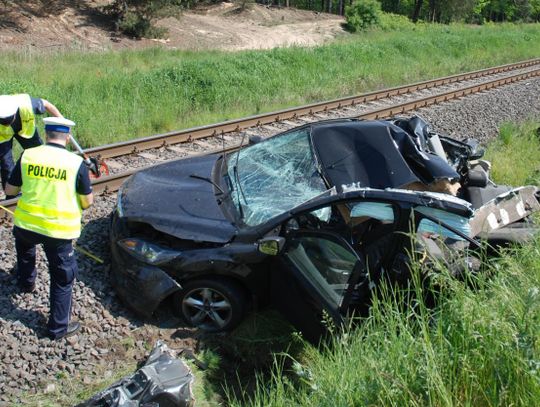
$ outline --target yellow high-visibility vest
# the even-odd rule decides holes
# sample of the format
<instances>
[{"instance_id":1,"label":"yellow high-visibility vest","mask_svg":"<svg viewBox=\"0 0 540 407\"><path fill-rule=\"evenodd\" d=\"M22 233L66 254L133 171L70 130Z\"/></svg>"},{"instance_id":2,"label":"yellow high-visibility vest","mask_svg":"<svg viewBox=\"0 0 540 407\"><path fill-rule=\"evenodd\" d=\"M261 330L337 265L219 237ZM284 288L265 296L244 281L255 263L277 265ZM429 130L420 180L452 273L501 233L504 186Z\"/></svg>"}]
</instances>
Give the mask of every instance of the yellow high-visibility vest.
<instances>
[{"instance_id":1,"label":"yellow high-visibility vest","mask_svg":"<svg viewBox=\"0 0 540 407\"><path fill-rule=\"evenodd\" d=\"M18 106L18 109L21 120L21 129L18 134L22 137L29 139L34 135L35 129L35 115L32 106L31 97L27 94L17 94L11 96L13 104ZM15 134L12 126L6 126L0 125L0 143L10 140Z\"/></svg>"},{"instance_id":2,"label":"yellow high-visibility vest","mask_svg":"<svg viewBox=\"0 0 540 407\"><path fill-rule=\"evenodd\" d=\"M64 149L47 145L26 149L21 156L22 194L17 205L14 216L14 224L21 228L54 238L67 239L73 239L80 236L82 211L76 189L76 181L82 158Z\"/></svg>"}]
</instances>

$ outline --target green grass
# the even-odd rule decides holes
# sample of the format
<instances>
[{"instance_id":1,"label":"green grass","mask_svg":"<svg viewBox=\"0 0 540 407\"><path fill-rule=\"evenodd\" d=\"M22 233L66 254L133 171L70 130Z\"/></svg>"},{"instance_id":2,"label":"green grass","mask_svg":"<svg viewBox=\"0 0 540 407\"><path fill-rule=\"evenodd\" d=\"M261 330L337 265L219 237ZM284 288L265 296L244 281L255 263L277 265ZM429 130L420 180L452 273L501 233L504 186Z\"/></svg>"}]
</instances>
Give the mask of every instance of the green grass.
<instances>
[{"instance_id":1,"label":"green grass","mask_svg":"<svg viewBox=\"0 0 540 407\"><path fill-rule=\"evenodd\" d=\"M337 336L327 345L317 348L305 343L303 349L292 356L297 362L287 366L282 355L278 355L270 375L260 376L256 390L243 396L231 395L230 406L379 406L533 406L540 400L540 237L526 246L509 250L499 259L490 261L478 275L470 275L464 283L444 274L437 275L434 281L443 293L434 307L426 306L423 299L427 288L413 280L413 298L404 306L403 293L386 291L375 301L368 318ZM539 121L520 126L508 125L503 127L500 138L488 150L487 156L493 160L495 181L521 185L530 181L540 162L540 141L536 133Z\"/></svg>"},{"instance_id":2,"label":"green grass","mask_svg":"<svg viewBox=\"0 0 540 407\"><path fill-rule=\"evenodd\" d=\"M475 279L476 290L449 278L445 279L446 299L432 311L419 302L415 308L403 308L399 295L383 297L372 309L371 316L358 327L335 339L326 349L319 350L307 345L305 352L297 367L286 375L276 368L271 384L261 382L258 391L250 402L232 402L231 405L274 406L359 406L367 405L429 406L479 406L510 405L533 406L540 397L540 331L538 323L540 316L540 271L538 241L535 246L527 247L498 262L499 272L491 279L482 276Z\"/></svg>"},{"instance_id":3,"label":"green grass","mask_svg":"<svg viewBox=\"0 0 540 407\"><path fill-rule=\"evenodd\" d=\"M540 123L532 121L519 126L512 124L506 124L501 127L498 139L492 143L486 153L485 158L495 164L492 170L492 177L498 182L502 184L517 185L527 184L540 185Z\"/></svg>"},{"instance_id":4,"label":"green grass","mask_svg":"<svg viewBox=\"0 0 540 407\"><path fill-rule=\"evenodd\" d=\"M530 25L503 24L480 26L450 25L420 25L395 31L374 31L343 38L331 44L313 48L294 48L257 51L197 53L158 49L100 53L76 52L47 54L29 50L17 52L3 52L0 64L0 87L3 93L26 93L45 98L57 105L66 116L77 122L76 135L84 146L93 146L180 129L367 91L531 58L540 55L540 24Z\"/></svg>"},{"instance_id":5,"label":"green grass","mask_svg":"<svg viewBox=\"0 0 540 407\"><path fill-rule=\"evenodd\" d=\"M68 373L61 371L56 376L56 381L50 381L56 387L45 394L45 389L37 389L37 393L28 394L20 396L21 402L20 404L14 401L9 405L19 405L49 407L66 406L72 406L82 402L111 385L123 377L130 375L136 370L136 363L129 363L121 369L118 369L113 372L109 371L110 376L105 375L107 371L102 367L97 368L95 372L86 375L91 380L91 384L83 384L83 377L73 377Z\"/></svg>"}]
</instances>

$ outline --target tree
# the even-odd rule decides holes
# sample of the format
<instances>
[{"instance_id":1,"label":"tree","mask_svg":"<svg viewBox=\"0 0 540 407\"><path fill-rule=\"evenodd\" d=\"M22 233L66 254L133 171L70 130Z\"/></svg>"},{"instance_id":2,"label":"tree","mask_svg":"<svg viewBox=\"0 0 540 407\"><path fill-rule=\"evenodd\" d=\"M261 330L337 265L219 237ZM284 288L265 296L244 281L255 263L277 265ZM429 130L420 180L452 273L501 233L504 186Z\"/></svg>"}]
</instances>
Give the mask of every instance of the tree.
<instances>
[{"instance_id":1,"label":"tree","mask_svg":"<svg viewBox=\"0 0 540 407\"><path fill-rule=\"evenodd\" d=\"M399 4L399 0L381 0L381 9L386 12L397 13L397 5Z\"/></svg>"},{"instance_id":2,"label":"tree","mask_svg":"<svg viewBox=\"0 0 540 407\"><path fill-rule=\"evenodd\" d=\"M347 22L347 28L352 32L364 30L372 26L379 24L380 21L381 7L380 3L376 0L355 0L352 5L346 8L345 14Z\"/></svg>"},{"instance_id":3,"label":"tree","mask_svg":"<svg viewBox=\"0 0 540 407\"><path fill-rule=\"evenodd\" d=\"M152 25L152 21L160 12L169 7L188 6L193 3L188 0L115 0L112 4L106 7L106 11L115 18L117 30L121 31L128 35L136 37L149 36L154 36L158 37L164 34L163 30L158 29Z\"/></svg>"},{"instance_id":4,"label":"tree","mask_svg":"<svg viewBox=\"0 0 540 407\"><path fill-rule=\"evenodd\" d=\"M539 22L540 20L540 0L531 0L531 19L534 21Z\"/></svg>"},{"instance_id":5,"label":"tree","mask_svg":"<svg viewBox=\"0 0 540 407\"><path fill-rule=\"evenodd\" d=\"M423 0L415 0L415 3L413 13L411 18L414 23L415 23L418 21L420 14L421 9L423 4Z\"/></svg>"},{"instance_id":6,"label":"tree","mask_svg":"<svg viewBox=\"0 0 540 407\"><path fill-rule=\"evenodd\" d=\"M449 0L445 2L438 1L438 12L437 21L447 23L454 21L460 21L471 20L471 16L473 15L475 7L477 0Z\"/></svg>"}]
</instances>

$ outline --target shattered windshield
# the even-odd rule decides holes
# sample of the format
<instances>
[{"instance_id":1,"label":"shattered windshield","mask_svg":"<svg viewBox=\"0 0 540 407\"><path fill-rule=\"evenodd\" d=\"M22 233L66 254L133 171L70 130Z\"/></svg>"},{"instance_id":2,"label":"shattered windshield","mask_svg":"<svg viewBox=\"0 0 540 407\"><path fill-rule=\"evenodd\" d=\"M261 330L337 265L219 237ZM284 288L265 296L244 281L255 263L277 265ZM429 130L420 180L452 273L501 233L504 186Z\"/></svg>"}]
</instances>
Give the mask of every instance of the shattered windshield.
<instances>
[{"instance_id":1,"label":"shattered windshield","mask_svg":"<svg viewBox=\"0 0 540 407\"><path fill-rule=\"evenodd\" d=\"M327 190L323 180L319 174L309 142L309 129L302 129L263 141L230 155L228 159L228 174L233 188L232 195L234 202L246 224L252 226L260 224L307 201Z\"/></svg>"}]
</instances>

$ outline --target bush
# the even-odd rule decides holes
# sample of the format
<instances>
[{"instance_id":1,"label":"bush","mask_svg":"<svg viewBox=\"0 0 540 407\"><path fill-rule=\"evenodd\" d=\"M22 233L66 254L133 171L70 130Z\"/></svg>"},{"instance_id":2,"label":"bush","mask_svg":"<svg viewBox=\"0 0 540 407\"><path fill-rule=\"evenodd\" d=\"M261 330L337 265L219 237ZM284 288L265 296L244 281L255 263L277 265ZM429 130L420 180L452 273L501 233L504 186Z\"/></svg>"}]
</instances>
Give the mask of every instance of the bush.
<instances>
[{"instance_id":1,"label":"bush","mask_svg":"<svg viewBox=\"0 0 540 407\"><path fill-rule=\"evenodd\" d=\"M118 23L118 27L120 31L129 36L139 38L145 36L150 29L151 25L151 21L138 14L130 11L127 11L122 18Z\"/></svg>"},{"instance_id":2,"label":"bush","mask_svg":"<svg viewBox=\"0 0 540 407\"><path fill-rule=\"evenodd\" d=\"M356 0L352 5L347 7L345 12L346 22L346 26L349 31L353 32L366 30L367 28L380 25L382 11L381 10L381 4L376 0Z\"/></svg>"},{"instance_id":3,"label":"bush","mask_svg":"<svg viewBox=\"0 0 540 407\"><path fill-rule=\"evenodd\" d=\"M156 38L161 38L167 33L166 29L154 26L151 22L156 18L171 14L171 9L180 8L184 5L185 0L116 0L103 8L105 12L114 18L117 29L127 35L139 38L143 37Z\"/></svg>"},{"instance_id":4,"label":"bush","mask_svg":"<svg viewBox=\"0 0 540 407\"><path fill-rule=\"evenodd\" d=\"M251 9L254 5L255 4L255 0L234 0L235 5L237 5L239 9L239 11L243 11Z\"/></svg>"},{"instance_id":5,"label":"bush","mask_svg":"<svg viewBox=\"0 0 540 407\"><path fill-rule=\"evenodd\" d=\"M411 22L409 18L405 16L391 13L386 13L382 12L380 16L380 20L379 25L382 29L388 31L411 30L415 30L417 26Z\"/></svg>"}]
</instances>

